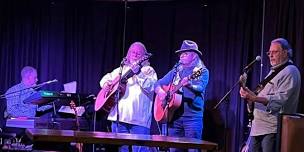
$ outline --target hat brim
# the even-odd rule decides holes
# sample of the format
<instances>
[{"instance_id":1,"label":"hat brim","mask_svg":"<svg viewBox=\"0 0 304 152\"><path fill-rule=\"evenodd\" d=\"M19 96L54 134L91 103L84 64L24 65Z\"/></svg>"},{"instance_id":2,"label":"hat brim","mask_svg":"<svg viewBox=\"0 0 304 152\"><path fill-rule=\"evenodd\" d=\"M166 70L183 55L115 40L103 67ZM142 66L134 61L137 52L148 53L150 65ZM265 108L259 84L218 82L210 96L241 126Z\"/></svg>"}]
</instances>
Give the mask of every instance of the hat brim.
<instances>
[{"instance_id":1,"label":"hat brim","mask_svg":"<svg viewBox=\"0 0 304 152\"><path fill-rule=\"evenodd\" d=\"M182 50L178 50L174 52L179 54L183 52L195 52L200 55L202 56L202 52L198 50L194 49L180 49Z\"/></svg>"}]
</instances>

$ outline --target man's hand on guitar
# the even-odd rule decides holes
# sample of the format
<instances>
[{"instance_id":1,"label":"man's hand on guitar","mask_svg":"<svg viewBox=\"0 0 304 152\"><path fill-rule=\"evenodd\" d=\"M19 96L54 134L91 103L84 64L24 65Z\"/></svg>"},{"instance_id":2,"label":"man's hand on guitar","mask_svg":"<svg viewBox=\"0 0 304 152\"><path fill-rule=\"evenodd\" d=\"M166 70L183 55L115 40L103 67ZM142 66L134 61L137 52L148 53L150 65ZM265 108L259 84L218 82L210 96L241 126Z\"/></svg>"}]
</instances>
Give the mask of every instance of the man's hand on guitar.
<instances>
[{"instance_id":1,"label":"man's hand on guitar","mask_svg":"<svg viewBox=\"0 0 304 152\"><path fill-rule=\"evenodd\" d=\"M170 98L171 95L167 95L169 94L162 89L160 87L157 92L157 96L160 101L162 101L161 104L162 108L165 108L166 107L168 103L166 103L170 101L168 100L170 99L166 99L166 97L169 96L168 98Z\"/></svg>"},{"instance_id":2,"label":"man's hand on guitar","mask_svg":"<svg viewBox=\"0 0 304 152\"><path fill-rule=\"evenodd\" d=\"M104 84L102 88L104 88L106 91L107 92L111 91L112 83L113 82L109 81L105 83Z\"/></svg>"},{"instance_id":3,"label":"man's hand on guitar","mask_svg":"<svg viewBox=\"0 0 304 152\"><path fill-rule=\"evenodd\" d=\"M131 67L131 69L135 74L139 72L141 66L137 65L135 65Z\"/></svg>"},{"instance_id":4,"label":"man's hand on guitar","mask_svg":"<svg viewBox=\"0 0 304 152\"><path fill-rule=\"evenodd\" d=\"M243 98L249 101L254 102L257 96L256 96L254 92L253 92L249 89L246 87L241 87L239 92L242 98Z\"/></svg>"},{"instance_id":5,"label":"man's hand on guitar","mask_svg":"<svg viewBox=\"0 0 304 152\"><path fill-rule=\"evenodd\" d=\"M181 82L182 86L186 86L190 84L190 81L188 77L184 77L181 81L180 84Z\"/></svg>"},{"instance_id":6,"label":"man's hand on guitar","mask_svg":"<svg viewBox=\"0 0 304 152\"><path fill-rule=\"evenodd\" d=\"M165 101L165 99L167 95L167 94L162 88L158 87L156 90L156 93L159 99L163 101L164 99Z\"/></svg>"}]
</instances>

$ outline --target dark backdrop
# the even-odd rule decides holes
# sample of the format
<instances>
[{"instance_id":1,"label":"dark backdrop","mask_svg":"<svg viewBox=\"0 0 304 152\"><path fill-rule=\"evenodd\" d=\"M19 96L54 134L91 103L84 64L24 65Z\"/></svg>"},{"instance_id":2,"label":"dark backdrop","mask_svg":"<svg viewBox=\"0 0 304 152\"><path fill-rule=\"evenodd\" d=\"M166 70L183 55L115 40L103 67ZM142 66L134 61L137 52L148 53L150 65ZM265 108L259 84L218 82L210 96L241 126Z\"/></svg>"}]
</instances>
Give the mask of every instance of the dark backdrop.
<instances>
[{"instance_id":1,"label":"dark backdrop","mask_svg":"<svg viewBox=\"0 0 304 152\"><path fill-rule=\"evenodd\" d=\"M97 94L100 89L99 80L103 75L118 66L128 47L133 41L142 41L153 55L151 62L160 79L174 64L178 60L174 52L178 49L184 39L190 39L196 41L203 54L202 58L210 71L210 80L207 91L204 124L204 139L220 143L220 151L237 151L244 139L244 129L247 123L244 105L238 94L239 87L235 88L224 102L215 110L211 109L232 86L238 79L244 66L254 59L258 54L263 57L262 75L266 76L269 66L268 59L264 52L268 51L270 40L279 37L284 37L289 40L294 50L294 55L293 59L303 75L304 19L304 0L265 0L265 24L264 43L261 42L262 32L263 0L205 0L195 1L191 0L177 1L145 1L128 3L125 47L123 47L124 3L119 1L69 0L1 0L0 5L0 59L1 65L0 94L4 93L11 86L20 82L20 70L28 64L37 68L40 82L57 78L59 83L48 85L45 89L61 91L63 83L76 80L78 84L78 92ZM260 66L255 65L249 77L248 85L252 88L259 82ZM304 112L303 102L301 100L298 112ZM300 98L303 99L303 90ZM261 49L264 55L260 55Z\"/></svg>"}]
</instances>

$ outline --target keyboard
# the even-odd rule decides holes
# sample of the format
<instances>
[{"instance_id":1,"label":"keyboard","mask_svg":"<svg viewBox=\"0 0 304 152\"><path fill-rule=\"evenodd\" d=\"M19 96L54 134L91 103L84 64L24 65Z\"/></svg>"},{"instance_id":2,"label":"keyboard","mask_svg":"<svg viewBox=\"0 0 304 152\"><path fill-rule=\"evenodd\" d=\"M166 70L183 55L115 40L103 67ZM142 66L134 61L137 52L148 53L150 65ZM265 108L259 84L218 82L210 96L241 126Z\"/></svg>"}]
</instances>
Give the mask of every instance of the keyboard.
<instances>
[{"instance_id":1,"label":"keyboard","mask_svg":"<svg viewBox=\"0 0 304 152\"><path fill-rule=\"evenodd\" d=\"M39 91L33 94L29 97L24 100L23 102L27 104L38 104L36 105L46 104L55 100L58 99L72 100L81 101L81 103L88 101L92 101L94 100L94 96L84 94L72 93L67 93L52 91L48 91L42 90L44 91Z\"/></svg>"}]
</instances>

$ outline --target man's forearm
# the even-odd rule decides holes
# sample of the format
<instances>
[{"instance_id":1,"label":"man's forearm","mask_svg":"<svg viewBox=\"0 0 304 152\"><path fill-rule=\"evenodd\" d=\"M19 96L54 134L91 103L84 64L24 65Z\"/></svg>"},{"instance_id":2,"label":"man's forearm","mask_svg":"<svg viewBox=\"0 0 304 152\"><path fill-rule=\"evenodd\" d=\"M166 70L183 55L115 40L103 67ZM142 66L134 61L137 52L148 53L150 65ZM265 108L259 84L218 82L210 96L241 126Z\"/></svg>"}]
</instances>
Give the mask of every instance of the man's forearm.
<instances>
[{"instance_id":1,"label":"man's forearm","mask_svg":"<svg viewBox=\"0 0 304 152\"><path fill-rule=\"evenodd\" d=\"M265 105L267 105L269 101L264 97L255 96L252 101L255 102L261 103Z\"/></svg>"}]
</instances>

